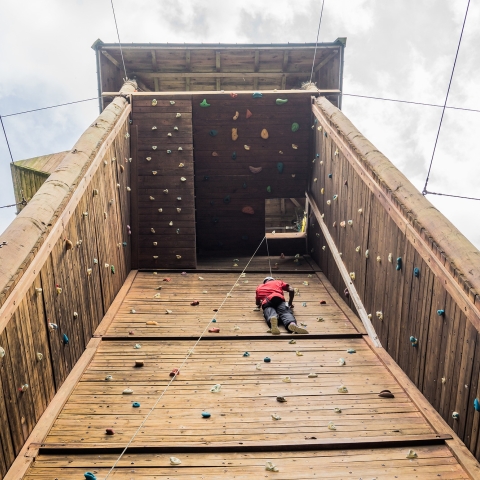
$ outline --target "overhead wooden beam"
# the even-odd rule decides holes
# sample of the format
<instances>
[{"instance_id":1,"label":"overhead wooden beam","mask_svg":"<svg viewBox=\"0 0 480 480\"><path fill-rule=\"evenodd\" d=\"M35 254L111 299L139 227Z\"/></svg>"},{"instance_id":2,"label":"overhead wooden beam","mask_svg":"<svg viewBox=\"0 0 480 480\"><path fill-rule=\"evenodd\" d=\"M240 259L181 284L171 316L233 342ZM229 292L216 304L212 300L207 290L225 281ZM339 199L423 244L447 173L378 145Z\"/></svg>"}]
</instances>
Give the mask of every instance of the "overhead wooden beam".
<instances>
[{"instance_id":1,"label":"overhead wooden beam","mask_svg":"<svg viewBox=\"0 0 480 480\"><path fill-rule=\"evenodd\" d=\"M107 52L103 50L102 49L102 54L109 60L119 69L121 69L120 64L116 59Z\"/></svg>"},{"instance_id":2,"label":"overhead wooden beam","mask_svg":"<svg viewBox=\"0 0 480 480\"><path fill-rule=\"evenodd\" d=\"M153 50L151 51L152 67L153 71L156 72L158 71L158 68L156 54L155 50Z\"/></svg>"},{"instance_id":3,"label":"overhead wooden beam","mask_svg":"<svg viewBox=\"0 0 480 480\"><path fill-rule=\"evenodd\" d=\"M190 77L187 77L185 80L185 85L186 91L190 91Z\"/></svg>"},{"instance_id":4,"label":"overhead wooden beam","mask_svg":"<svg viewBox=\"0 0 480 480\"><path fill-rule=\"evenodd\" d=\"M159 77L154 77L154 87L156 92L160 91L160 82L158 78Z\"/></svg>"},{"instance_id":5,"label":"overhead wooden beam","mask_svg":"<svg viewBox=\"0 0 480 480\"><path fill-rule=\"evenodd\" d=\"M216 72L220 72L221 70L221 60L220 53L218 50L216 53Z\"/></svg>"},{"instance_id":6,"label":"overhead wooden beam","mask_svg":"<svg viewBox=\"0 0 480 480\"><path fill-rule=\"evenodd\" d=\"M258 77L254 77L254 83L253 88L254 90L258 90Z\"/></svg>"},{"instance_id":7,"label":"overhead wooden beam","mask_svg":"<svg viewBox=\"0 0 480 480\"><path fill-rule=\"evenodd\" d=\"M287 68L289 60L289 51L287 50L284 51L283 60L282 71L285 72Z\"/></svg>"},{"instance_id":8,"label":"overhead wooden beam","mask_svg":"<svg viewBox=\"0 0 480 480\"><path fill-rule=\"evenodd\" d=\"M316 66L315 65L314 72L315 72L319 71L321 67L322 68L324 66L332 59L336 56L338 52L337 51L333 51L335 52L331 53L322 61Z\"/></svg>"},{"instance_id":9,"label":"overhead wooden beam","mask_svg":"<svg viewBox=\"0 0 480 480\"><path fill-rule=\"evenodd\" d=\"M186 58L186 70L189 71L190 71L191 67L191 57L190 50L186 50L186 54L185 52Z\"/></svg>"},{"instance_id":10,"label":"overhead wooden beam","mask_svg":"<svg viewBox=\"0 0 480 480\"><path fill-rule=\"evenodd\" d=\"M216 90L219 91L221 90L221 80L220 78L216 78Z\"/></svg>"},{"instance_id":11,"label":"overhead wooden beam","mask_svg":"<svg viewBox=\"0 0 480 480\"><path fill-rule=\"evenodd\" d=\"M286 75L282 75L281 80L281 90L285 90L286 88Z\"/></svg>"},{"instance_id":12,"label":"overhead wooden beam","mask_svg":"<svg viewBox=\"0 0 480 480\"><path fill-rule=\"evenodd\" d=\"M259 68L259 50L256 50L255 53L254 68L254 72L258 72Z\"/></svg>"},{"instance_id":13,"label":"overhead wooden beam","mask_svg":"<svg viewBox=\"0 0 480 480\"><path fill-rule=\"evenodd\" d=\"M298 208L302 208L301 204L294 198L290 198L290 201Z\"/></svg>"},{"instance_id":14,"label":"overhead wooden beam","mask_svg":"<svg viewBox=\"0 0 480 480\"><path fill-rule=\"evenodd\" d=\"M140 89L145 92L150 92L152 91L151 88L147 87L144 82L137 77L136 80L139 89ZM154 79L155 81L155 78ZM158 79L157 80L158 82Z\"/></svg>"},{"instance_id":15,"label":"overhead wooden beam","mask_svg":"<svg viewBox=\"0 0 480 480\"><path fill-rule=\"evenodd\" d=\"M151 78L155 77L164 78L183 78L187 77L206 78L212 77L225 78L253 78L258 75L258 73L248 72L247 73L241 72L154 72L136 71L131 74L138 75L144 78ZM283 76L292 76L299 77L304 76L309 78L311 70L307 71L293 72L262 72L260 76L268 78L275 78L279 79Z\"/></svg>"}]
</instances>

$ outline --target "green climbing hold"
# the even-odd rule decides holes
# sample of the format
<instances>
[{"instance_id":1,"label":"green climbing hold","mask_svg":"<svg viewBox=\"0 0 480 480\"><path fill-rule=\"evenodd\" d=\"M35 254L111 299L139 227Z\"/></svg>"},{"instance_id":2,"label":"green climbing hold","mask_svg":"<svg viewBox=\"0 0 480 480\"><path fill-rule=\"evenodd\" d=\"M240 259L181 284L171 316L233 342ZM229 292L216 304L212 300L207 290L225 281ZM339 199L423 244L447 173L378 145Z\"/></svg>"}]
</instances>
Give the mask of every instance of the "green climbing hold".
<instances>
[{"instance_id":1,"label":"green climbing hold","mask_svg":"<svg viewBox=\"0 0 480 480\"><path fill-rule=\"evenodd\" d=\"M276 104L279 105L283 105L287 103L288 101L288 99L282 99L278 98L277 100L276 98Z\"/></svg>"},{"instance_id":2,"label":"green climbing hold","mask_svg":"<svg viewBox=\"0 0 480 480\"><path fill-rule=\"evenodd\" d=\"M206 107L210 107L210 103L209 105L206 100L205 98L200 104L200 106L205 108Z\"/></svg>"},{"instance_id":3,"label":"green climbing hold","mask_svg":"<svg viewBox=\"0 0 480 480\"><path fill-rule=\"evenodd\" d=\"M277 169L280 174L283 173L284 168L284 164L282 162L278 162L277 165Z\"/></svg>"},{"instance_id":4,"label":"green climbing hold","mask_svg":"<svg viewBox=\"0 0 480 480\"><path fill-rule=\"evenodd\" d=\"M243 189L246 189L247 187L247 185L245 181L242 186Z\"/></svg>"},{"instance_id":5,"label":"green climbing hold","mask_svg":"<svg viewBox=\"0 0 480 480\"><path fill-rule=\"evenodd\" d=\"M210 129L209 135L213 137L215 137L218 133L218 131L213 129L211 131Z\"/></svg>"},{"instance_id":6,"label":"green climbing hold","mask_svg":"<svg viewBox=\"0 0 480 480\"><path fill-rule=\"evenodd\" d=\"M266 186L268 187L266 189L268 193L271 193L272 190L270 186Z\"/></svg>"},{"instance_id":7,"label":"green climbing hold","mask_svg":"<svg viewBox=\"0 0 480 480\"><path fill-rule=\"evenodd\" d=\"M115 274L115 266L113 265L110 266L111 272L113 274Z\"/></svg>"},{"instance_id":8,"label":"green climbing hold","mask_svg":"<svg viewBox=\"0 0 480 480\"><path fill-rule=\"evenodd\" d=\"M297 122L295 122L293 123L291 128L292 132L295 132L299 130L300 126Z\"/></svg>"}]
</instances>

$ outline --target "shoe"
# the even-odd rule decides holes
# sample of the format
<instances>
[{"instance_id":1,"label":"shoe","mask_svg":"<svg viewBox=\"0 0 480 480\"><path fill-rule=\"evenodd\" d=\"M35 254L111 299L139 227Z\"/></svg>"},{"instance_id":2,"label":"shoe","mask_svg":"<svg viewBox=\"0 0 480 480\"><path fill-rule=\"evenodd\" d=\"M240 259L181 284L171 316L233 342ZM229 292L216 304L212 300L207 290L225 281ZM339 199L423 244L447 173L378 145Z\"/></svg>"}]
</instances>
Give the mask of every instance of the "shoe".
<instances>
[{"instance_id":1,"label":"shoe","mask_svg":"<svg viewBox=\"0 0 480 480\"><path fill-rule=\"evenodd\" d=\"M288 330L293 333L302 334L308 334L309 332L304 328L300 327L296 324L292 322L288 326Z\"/></svg>"},{"instance_id":2,"label":"shoe","mask_svg":"<svg viewBox=\"0 0 480 480\"><path fill-rule=\"evenodd\" d=\"M277 317L273 317L270 319L271 327L271 334L274 335L278 335L280 334L280 330L278 328L278 319Z\"/></svg>"}]
</instances>

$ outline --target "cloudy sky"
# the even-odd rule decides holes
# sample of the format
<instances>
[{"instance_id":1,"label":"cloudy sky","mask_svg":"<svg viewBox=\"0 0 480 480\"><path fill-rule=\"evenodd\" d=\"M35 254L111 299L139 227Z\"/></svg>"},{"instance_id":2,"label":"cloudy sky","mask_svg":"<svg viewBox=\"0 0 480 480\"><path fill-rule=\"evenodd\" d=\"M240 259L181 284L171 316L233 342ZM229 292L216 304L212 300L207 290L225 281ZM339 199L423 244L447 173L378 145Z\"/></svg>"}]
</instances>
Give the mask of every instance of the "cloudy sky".
<instances>
[{"instance_id":1,"label":"cloudy sky","mask_svg":"<svg viewBox=\"0 0 480 480\"><path fill-rule=\"evenodd\" d=\"M443 104L466 6L468 0L326 0L319 41L332 41L339 37L347 37L344 89L347 93ZM116 42L116 34L109 0L3 0L0 21L0 115L97 96L95 53L90 47L98 37L105 42ZM244 0L238 3L215 0L160 1L156 0L114 0L122 42L191 42L260 43L315 42L321 0L297 2L282 0ZM441 108L407 105L344 96L343 110L356 126L421 190L426 176L441 113ZM447 110L430 179L429 190L460 195L480 197L480 153L476 142L480 133L480 113ZM15 160L69 149L98 113L97 101L6 118L4 122ZM451 106L480 109L480 28L480 2L472 2L449 100ZM466 200L429 196L429 200L453 222L476 246L480 248L479 202ZM0 136L0 206L14 202L7 148L4 139ZM14 208L0 210L0 233L14 219Z\"/></svg>"}]
</instances>

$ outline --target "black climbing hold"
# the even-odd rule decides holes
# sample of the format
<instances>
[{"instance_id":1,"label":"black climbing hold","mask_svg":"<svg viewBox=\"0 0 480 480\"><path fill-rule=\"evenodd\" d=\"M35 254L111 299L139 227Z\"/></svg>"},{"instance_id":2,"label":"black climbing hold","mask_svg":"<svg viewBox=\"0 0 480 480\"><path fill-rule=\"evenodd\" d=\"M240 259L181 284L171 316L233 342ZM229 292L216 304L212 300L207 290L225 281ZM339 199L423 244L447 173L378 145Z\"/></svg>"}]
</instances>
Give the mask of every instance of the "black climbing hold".
<instances>
[{"instance_id":1,"label":"black climbing hold","mask_svg":"<svg viewBox=\"0 0 480 480\"><path fill-rule=\"evenodd\" d=\"M328 136L326 131L325 133L324 131L324 136L327 137Z\"/></svg>"},{"instance_id":2,"label":"black climbing hold","mask_svg":"<svg viewBox=\"0 0 480 480\"><path fill-rule=\"evenodd\" d=\"M219 218L215 217L212 219L212 223L215 224L217 224L219 220L217 219Z\"/></svg>"},{"instance_id":3,"label":"black climbing hold","mask_svg":"<svg viewBox=\"0 0 480 480\"><path fill-rule=\"evenodd\" d=\"M400 257L397 258L396 270L399 271L402 269L402 258Z\"/></svg>"},{"instance_id":4,"label":"black climbing hold","mask_svg":"<svg viewBox=\"0 0 480 480\"><path fill-rule=\"evenodd\" d=\"M204 180L207 181L209 180L209 176L204 176Z\"/></svg>"},{"instance_id":5,"label":"black climbing hold","mask_svg":"<svg viewBox=\"0 0 480 480\"><path fill-rule=\"evenodd\" d=\"M247 187L247 185L245 181L242 186L243 189L246 189Z\"/></svg>"},{"instance_id":6,"label":"black climbing hold","mask_svg":"<svg viewBox=\"0 0 480 480\"><path fill-rule=\"evenodd\" d=\"M412 347L417 347L418 345L418 339L413 336L412 337L411 335L410 340Z\"/></svg>"}]
</instances>

